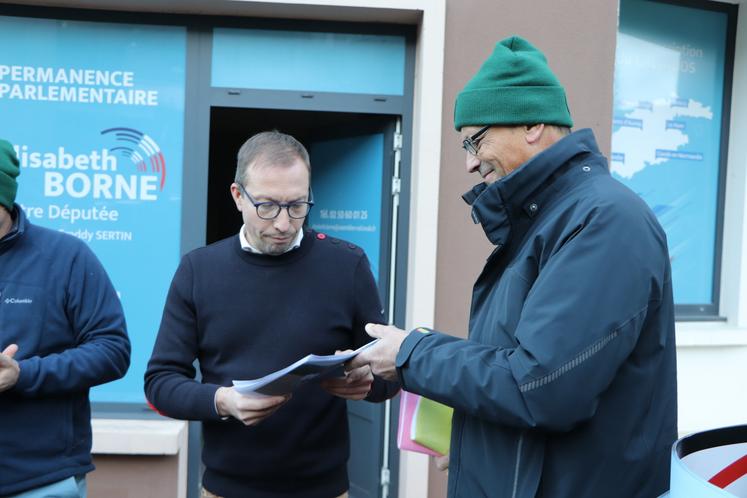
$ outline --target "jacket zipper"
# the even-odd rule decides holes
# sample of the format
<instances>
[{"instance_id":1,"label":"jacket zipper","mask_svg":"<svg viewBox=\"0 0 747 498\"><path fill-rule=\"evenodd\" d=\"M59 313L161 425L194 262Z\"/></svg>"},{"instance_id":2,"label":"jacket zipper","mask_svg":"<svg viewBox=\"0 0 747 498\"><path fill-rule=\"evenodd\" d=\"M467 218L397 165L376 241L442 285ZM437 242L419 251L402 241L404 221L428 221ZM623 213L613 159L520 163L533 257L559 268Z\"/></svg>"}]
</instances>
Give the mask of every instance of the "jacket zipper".
<instances>
[{"instance_id":1,"label":"jacket zipper","mask_svg":"<svg viewBox=\"0 0 747 498\"><path fill-rule=\"evenodd\" d=\"M521 459L521 454L523 443L523 438L524 434L522 433L518 440L516 460L515 469L515 474L513 488L512 498L516 498L518 489L518 483L520 467Z\"/></svg>"}]
</instances>

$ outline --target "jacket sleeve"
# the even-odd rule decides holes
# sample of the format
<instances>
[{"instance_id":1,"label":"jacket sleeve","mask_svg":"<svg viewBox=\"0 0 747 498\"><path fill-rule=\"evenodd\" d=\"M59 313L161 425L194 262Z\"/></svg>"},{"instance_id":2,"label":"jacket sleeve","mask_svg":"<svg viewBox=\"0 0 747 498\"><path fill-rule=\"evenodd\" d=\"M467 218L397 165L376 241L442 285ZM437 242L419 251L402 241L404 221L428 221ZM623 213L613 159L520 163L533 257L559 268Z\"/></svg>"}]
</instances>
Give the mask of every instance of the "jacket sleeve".
<instances>
[{"instance_id":1,"label":"jacket sleeve","mask_svg":"<svg viewBox=\"0 0 747 498\"><path fill-rule=\"evenodd\" d=\"M367 257L363 254L356 268L354 279L355 307L353 328L354 340L354 347L358 348L373 340L365 331L365 324L370 323L384 323L386 318L375 281L371 271ZM374 377L374 382L366 400L374 402L380 402L393 397L400 391L399 381L386 381L378 377Z\"/></svg>"},{"instance_id":2,"label":"jacket sleeve","mask_svg":"<svg viewBox=\"0 0 747 498\"><path fill-rule=\"evenodd\" d=\"M103 267L88 246L81 244L71 263L64 299L65 313L75 340L74 346L63 351L42 356L34 356L19 361L20 373L14 392L27 397L59 395L86 390L94 386L115 380L124 376L130 364L130 343L127 335L125 319L120 301Z\"/></svg>"},{"instance_id":3,"label":"jacket sleeve","mask_svg":"<svg viewBox=\"0 0 747 498\"><path fill-rule=\"evenodd\" d=\"M496 423L520 427L537 427L560 431L567 430L594 415L601 395L614 381L617 372L634 349L650 308L656 308L661 299L660 292L665 281L670 278L665 237L651 222L624 214L597 215L574 237L549 258L530 287L515 332L517 347L502 348L440 334L410 334L401 346L396 362L404 388L442 402L473 416Z\"/></svg>"},{"instance_id":4,"label":"jacket sleeve","mask_svg":"<svg viewBox=\"0 0 747 498\"><path fill-rule=\"evenodd\" d=\"M220 386L212 384L204 384L195 380L196 370L194 363L198 356L198 328L195 304L193 298L193 271L188 255L182 259L172 281L167 297L159 330L144 378L145 397L159 412L173 418L189 420L216 420L220 419L215 407L215 394Z\"/></svg>"}]
</instances>

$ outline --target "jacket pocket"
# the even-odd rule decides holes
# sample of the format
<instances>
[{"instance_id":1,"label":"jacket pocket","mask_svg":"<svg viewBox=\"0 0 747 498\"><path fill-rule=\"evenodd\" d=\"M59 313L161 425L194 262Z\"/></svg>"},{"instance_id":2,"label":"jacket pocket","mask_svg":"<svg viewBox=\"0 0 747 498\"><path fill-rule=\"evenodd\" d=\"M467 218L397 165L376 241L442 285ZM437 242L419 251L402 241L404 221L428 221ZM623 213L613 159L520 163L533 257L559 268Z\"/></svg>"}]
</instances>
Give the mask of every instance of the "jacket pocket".
<instances>
[{"instance_id":1,"label":"jacket pocket","mask_svg":"<svg viewBox=\"0 0 747 498\"><path fill-rule=\"evenodd\" d=\"M70 405L71 428L70 437L70 444L68 448L68 452L73 455L83 452L88 453L90 450L90 446L92 439L92 435L89 396L88 390L74 395Z\"/></svg>"},{"instance_id":2,"label":"jacket pocket","mask_svg":"<svg viewBox=\"0 0 747 498\"><path fill-rule=\"evenodd\" d=\"M512 498L534 498L538 496L538 492L543 472L546 443L546 436L536 431L530 430L525 430L518 434L514 448L515 452L512 481Z\"/></svg>"},{"instance_id":3,"label":"jacket pocket","mask_svg":"<svg viewBox=\"0 0 747 498\"><path fill-rule=\"evenodd\" d=\"M9 395L2 401L3 409L0 415L0 423L4 427L12 427L13 430L0 430L0 446L3 454L12 455L19 468L26 469L37 474L59 470L60 459L69 453L73 446L72 407L69 400L65 398L23 398Z\"/></svg>"},{"instance_id":4,"label":"jacket pocket","mask_svg":"<svg viewBox=\"0 0 747 498\"><path fill-rule=\"evenodd\" d=\"M517 445L514 469L514 476L512 490L512 498L516 498L519 487L519 478L521 470L522 458L522 452L524 439L524 435L525 434L521 433L518 438Z\"/></svg>"}]
</instances>

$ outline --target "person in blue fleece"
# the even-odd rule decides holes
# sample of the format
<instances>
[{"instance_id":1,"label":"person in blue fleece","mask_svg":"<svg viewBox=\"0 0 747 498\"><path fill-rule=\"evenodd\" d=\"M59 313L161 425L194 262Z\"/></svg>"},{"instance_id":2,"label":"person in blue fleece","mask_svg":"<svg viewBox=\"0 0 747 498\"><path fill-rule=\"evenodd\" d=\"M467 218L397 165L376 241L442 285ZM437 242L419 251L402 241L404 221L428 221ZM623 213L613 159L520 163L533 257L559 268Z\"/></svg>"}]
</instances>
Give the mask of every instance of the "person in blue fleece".
<instances>
[{"instance_id":1,"label":"person in blue fleece","mask_svg":"<svg viewBox=\"0 0 747 498\"><path fill-rule=\"evenodd\" d=\"M121 304L103 267L86 244L73 236L33 225L26 219L23 209L15 202L19 164L15 151L9 142L0 139L0 496L16 498L66 497L86 497L85 475L92 470L89 388L123 377L130 363L130 346Z\"/></svg>"}]
</instances>

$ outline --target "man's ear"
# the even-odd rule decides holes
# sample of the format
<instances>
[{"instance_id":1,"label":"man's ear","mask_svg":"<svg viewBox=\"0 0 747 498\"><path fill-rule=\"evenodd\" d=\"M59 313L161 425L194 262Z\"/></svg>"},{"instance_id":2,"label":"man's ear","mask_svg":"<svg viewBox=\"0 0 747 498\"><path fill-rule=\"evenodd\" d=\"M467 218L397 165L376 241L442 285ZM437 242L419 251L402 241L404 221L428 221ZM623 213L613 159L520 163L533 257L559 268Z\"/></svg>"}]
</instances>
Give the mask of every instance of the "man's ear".
<instances>
[{"instance_id":1,"label":"man's ear","mask_svg":"<svg viewBox=\"0 0 747 498\"><path fill-rule=\"evenodd\" d=\"M232 183L230 187L231 196L235 203L236 207L238 211L242 211L242 206L240 202L241 194L240 190L237 184L236 183Z\"/></svg>"},{"instance_id":2,"label":"man's ear","mask_svg":"<svg viewBox=\"0 0 747 498\"><path fill-rule=\"evenodd\" d=\"M540 140L542 136L545 129L545 124L536 124L532 125L525 125L525 137L528 144L532 145L536 145Z\"/></svg>"}]
</instances>

